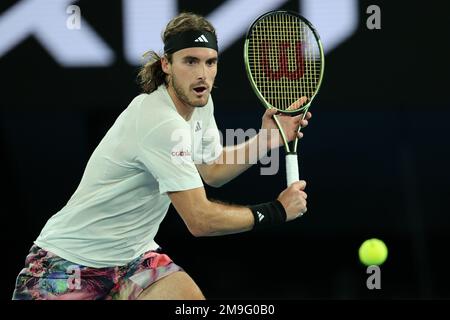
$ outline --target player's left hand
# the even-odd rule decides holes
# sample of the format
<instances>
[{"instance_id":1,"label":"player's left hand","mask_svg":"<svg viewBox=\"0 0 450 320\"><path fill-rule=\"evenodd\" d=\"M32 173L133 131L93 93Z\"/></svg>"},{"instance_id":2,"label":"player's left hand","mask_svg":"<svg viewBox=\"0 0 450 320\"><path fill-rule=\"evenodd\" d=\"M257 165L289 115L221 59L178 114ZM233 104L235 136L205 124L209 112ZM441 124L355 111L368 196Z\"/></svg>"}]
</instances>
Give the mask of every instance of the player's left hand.
<instances>
[{"instance_id":1,"label":"player's left hand","mask_svg":"<svg viewBox=\"0 0 450 320\"><path fill-rule=\"evenodd\" d=\"M303 113L293 117L288 115L282 114L281 113L277 115L279 122L282 126L288 140L288 141L292 141L295 137L302 138L304 133L298 131L299 126L305 128L308 124L308 120L312 118L312 114L308 111L304 119L302 121ZM277 109L267 109L263 116L262 121L262 127L260 128L265 129L268 136L268 147L271 149L283 145L283 141L273 117L277 113ZM288 110L294 110L299 108L306 102L307 98L305 97L301 97L288 108ZM277 129L277 138L273 139L274 137L271 136L271 129Z\"/></svg>"}]
</instances>

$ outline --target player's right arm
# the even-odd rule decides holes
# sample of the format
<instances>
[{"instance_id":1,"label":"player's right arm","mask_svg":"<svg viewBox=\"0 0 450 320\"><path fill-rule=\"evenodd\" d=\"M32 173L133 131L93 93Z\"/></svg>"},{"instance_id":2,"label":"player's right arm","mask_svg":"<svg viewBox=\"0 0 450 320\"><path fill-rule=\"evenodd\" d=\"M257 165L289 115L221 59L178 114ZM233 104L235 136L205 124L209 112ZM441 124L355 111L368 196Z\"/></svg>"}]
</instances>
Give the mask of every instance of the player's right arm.
<instances>
[{"instance_id":1,"label":"player's right arm","mask_svg":"<svg viewBox=\"0 0 450 320\"><path fill-rule=\"evenodd\" d=\"M208 200L204 188L201 187L193 189L168 193L173 205L182 218L191 233L196 237L205 236L213 236L230 234L248 231L252 229L254 225L254 220L252 212L250 208L244 206L224 204ZM285 209L288 221L292 220L298 217L306 211L306 200L307 196L304 190L306 184L303 180L293 184L282 192L278 198Z\"/></svg>"}]
</instances>

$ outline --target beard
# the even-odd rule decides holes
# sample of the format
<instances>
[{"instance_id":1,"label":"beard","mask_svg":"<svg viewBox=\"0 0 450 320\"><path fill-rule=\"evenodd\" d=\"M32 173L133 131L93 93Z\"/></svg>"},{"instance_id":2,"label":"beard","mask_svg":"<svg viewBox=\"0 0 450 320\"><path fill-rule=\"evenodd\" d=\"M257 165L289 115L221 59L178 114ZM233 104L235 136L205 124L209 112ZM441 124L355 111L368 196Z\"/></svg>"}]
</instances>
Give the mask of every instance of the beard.
<instances>
[{"instance_id":1,"label":"beard","mask_svg":"<svg viewBox=\"0 0 450 320\"><path fill-rule=\"evenodd\" d=\"M192 99L189 99L188 95L177 82L176 78L173 74L171 78L171 83L176 94L179 100L180 100L184 103L192 107L204 107L209 99L209 95L206 103L202 104L195 103Z\"/></svg>"}]
</instances>

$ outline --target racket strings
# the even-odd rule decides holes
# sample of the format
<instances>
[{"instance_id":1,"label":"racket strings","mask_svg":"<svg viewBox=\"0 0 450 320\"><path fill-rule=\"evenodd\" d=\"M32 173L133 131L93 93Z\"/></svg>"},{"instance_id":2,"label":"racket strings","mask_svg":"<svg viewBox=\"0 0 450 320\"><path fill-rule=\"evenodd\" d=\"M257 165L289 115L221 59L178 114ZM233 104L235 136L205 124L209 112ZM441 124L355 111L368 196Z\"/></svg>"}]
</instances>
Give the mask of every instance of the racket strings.
<instances>
[{"instance_id":1,"label":"racket strings","mask_svg":"<svg viewBox=\"0 0 450 320\"><path fill-rule=\"evenodd\" d=\"M257 22L253 27L249 38L248 53L250 71L257 87L261 94L270 105L280 110L285 110L303 96L307 96L308 102L315 95L320 80L322 67L320 48L314 35L309 26L296 16L280 13L267 16Z\"/></svg>"}]
</instances>

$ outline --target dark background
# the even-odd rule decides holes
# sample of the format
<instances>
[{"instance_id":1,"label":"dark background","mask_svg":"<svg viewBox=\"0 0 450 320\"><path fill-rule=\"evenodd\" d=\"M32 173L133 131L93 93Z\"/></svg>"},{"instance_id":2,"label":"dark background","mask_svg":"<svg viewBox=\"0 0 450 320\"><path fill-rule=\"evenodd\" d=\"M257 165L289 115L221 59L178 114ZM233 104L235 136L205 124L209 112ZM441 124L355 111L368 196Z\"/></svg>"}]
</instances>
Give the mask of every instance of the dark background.
<instances>
[{"instance_id":1,"label":"dark background","mask_svg":"<svg viewBox=\"0 0 450 320\"><path fill-rule=\"evenodd\" d=\"M449 203L449 108L448 82L450 52L448 20L442 8L430 1L359 1L359 29L346 41L326 55L326 71L323 86L312 107L313 117L300 145L300 176L308 182L308 213L302 218L272 230L212 238L193 238L175 211L171 207L156 239L166 252L194 278L208 298L269 299L433 299L450 298L448 271L450 232ZM123 53L121 2L110 3L105 11L104 5L78 1L83 16L115 52L118 58L111 67L64 68L55 61L34 37L28 37L0 58L1 104L1 142L3 177L2 207L3 223L3 274L2 297L10 300L16 275L20 271L29 248L48 218L64 206L78 184L90 154L119 114L140 91L135 79L138 68L127 63ZM221 54L214 98L218 126L223 131L227 128L258 128L263 110L251 89L245 74L242 55L243 38ZM284 189L285 178L283 163L277 176L260 176L258 165L220 189L206 188L209 197L239 204L249 204L272 200ZM364 240L373 237L382 238L389 248L389 257L382 267L381 290L368 290L366 269L358 262L357 249ZM179 1L179 10L188 10L206 15L223 1ZM381 7L381 30L367 30L366 7L375 3ZM299 11L298 1L287 1L281 8ZM1 1L0 16L14 5L13 1Z\"/></svg>"}]
</instances>

